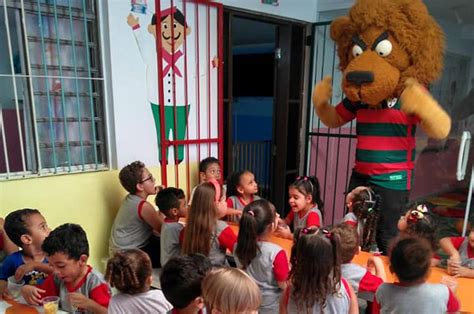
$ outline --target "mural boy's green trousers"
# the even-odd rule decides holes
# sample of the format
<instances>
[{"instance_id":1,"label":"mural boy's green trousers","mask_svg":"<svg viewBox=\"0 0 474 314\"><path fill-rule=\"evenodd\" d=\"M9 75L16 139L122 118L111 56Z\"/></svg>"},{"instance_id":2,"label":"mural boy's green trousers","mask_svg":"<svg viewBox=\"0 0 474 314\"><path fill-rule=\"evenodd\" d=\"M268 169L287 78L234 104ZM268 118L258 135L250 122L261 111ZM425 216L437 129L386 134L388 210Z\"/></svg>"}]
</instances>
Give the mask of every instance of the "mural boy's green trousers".
<instances>
[{"instance_id":1,"label":"mural boy's green trousers","mask_svg":"<svg viewBox=\"0 0 474 314\"><path fill-rule=\"evenodd\" d=\"M164 128L165 130L165 137L167 140L171 129L173 136L174 140L184 140L187 123L187 118L186 113L190 114L189 113L190 105L185 106L164 106L165 124ZM155 123L157 137L158 147L158 155L160 163L162 162L161 152L160 111L160 106L151 102L151 106ZM184 158L184 144L175 146L176 157L179 164ZM175 128L175 121L174 116L175 110L176 108L176 131ZM168 155L168 146L166 149L166 154L165 159ZM174 155L172 158L174 159Z\"/></svg>"}]
</instances>

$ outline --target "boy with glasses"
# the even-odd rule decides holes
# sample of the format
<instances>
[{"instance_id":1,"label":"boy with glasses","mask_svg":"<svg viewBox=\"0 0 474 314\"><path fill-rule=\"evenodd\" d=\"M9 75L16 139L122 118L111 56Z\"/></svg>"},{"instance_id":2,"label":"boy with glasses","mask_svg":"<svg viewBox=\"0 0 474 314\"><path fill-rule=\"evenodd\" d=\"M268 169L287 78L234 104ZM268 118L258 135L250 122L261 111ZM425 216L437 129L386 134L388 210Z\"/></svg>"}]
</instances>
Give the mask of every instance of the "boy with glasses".
<instances>
[{"instance_id":1,"label":"boy with glasses","mask_svg":"<svg viewBox=\"0 0 474 314\"><path fill-rule=\"evenodd\" d=\"M153 268L160 267L160 239L153 234L154 231L159 233L163 222L163 218L159 212L155 210L154 206L146 200L149 195L154 195L158 192L155 183L155 179L142 162L136 161L121 169L119 176L120 181L122 185L129 193L124 199L113 223L109 244L109 249L110 253L122 249L140 249L146 252L151 259Z\"/></svg>"}]
</instances>

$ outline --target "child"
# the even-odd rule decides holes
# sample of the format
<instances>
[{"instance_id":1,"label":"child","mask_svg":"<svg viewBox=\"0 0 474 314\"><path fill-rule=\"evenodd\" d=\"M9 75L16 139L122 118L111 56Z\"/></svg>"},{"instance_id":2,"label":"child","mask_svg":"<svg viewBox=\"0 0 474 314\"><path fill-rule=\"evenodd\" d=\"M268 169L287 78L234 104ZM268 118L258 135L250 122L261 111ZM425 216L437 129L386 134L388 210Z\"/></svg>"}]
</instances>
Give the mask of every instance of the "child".
<instances>
[{"instance_id":1,"label":"child","mask_svg":"<svg viewBox=\"0 0 474 314\"><path fill-rule=\"evenodd\" d=\"M227 181L227 207L241 211L242 211L244 207L255 200L261 199L259 196L255 195L258 191L258 186L255 180L254 174L247 170L245 171L239 171L234 173L230 176ZM233 215L228 217L230 221L237 222L239 216Z\"/></svg>"},{"instance_id":2,"label":"child","mask_svg":"<svg viewBox=\"0 0 474 314\"><path fill-rule=\"evenodd\" d=\"M171 187L162 190L158 193L155 199L155 203L159 209L159 211L165 215L165 219L161 231L160 237L161 251L160 256L161 265L165 265L170 258L180 254L180 250L181 250L179 238L184 226L179 221L180 217L185 217L187 212L187 206L184 193L182 189Z\"/></svg>"},{"instance_id":3,"label":"child","mask_svg":"<svg viewBox=\"0 0 474 314\"><path fill-rule=\"evenodd\" d=\"M261 301L261 294L259 289L255 282L244 272L236 268L225 267L214 270L208 273L204 279L202 285L202 293L207 311L210 313L234 314L241 313L252 314L260 313L259 308Z\"/></svg>"},{"instance_id":4,"label":"child","mask_svg":"<svg viewBox=\"0 0 474 314\"><path fill-rule=\"evenodd\" d=\"M460 277L469 277L474 278L474 229L471 229L469 233L468 237L447 237L440 240L440 246L450 257L448 261L448 272L452 275Z\"/></svg>"},{"instance_id":5,"label":"child","mask_svg":"<svg viewBox=\"0 0 474 314\"><path fill-rule=\"evenodd\" d=\"M61 300L60 307L66 311L72 312L76 309L90 313L107 313L107 309L111 296L111 292L109 287L100 273L87 264L89 253L89 246L86 234L82 227L76 224L63 224L52 231L49 236L45 239L42 247L48 256L48 260L54 271L54 275L49 276L41 285L37 287L26 285L21 290L23 296L26 302L33 305L37 305L41 304L41 298L48 296L59 296Z\"/></svg>"},{"instance_id":6,"label":"child","mask_svg":"<svg viewBox=\"0 0 474 314\"><path fill-rule=\"evenodd\" d=\"M164 265L161 273L160 280L162 291L166 298L174 307L172 313L181 314L203 313L204 303L201 291L201 283L206 275L212 268L212 266L209 259L203 255L199 254L193 254L189 255L177 256L170 259L168 263Z\"/></svg>"},{"instance_id":7,"label":"child","mask_svg":"<svg viewBox=\"0 0 474 314\"><path fill-rule=\"evenodd\" d=\"M355 229L347 224L339 224L332 228L331 232L339 236L340 240L341 268L341 274L350 284L356 294L366 300L373 300L373 297L377 289L386 279L386 275L384 265L382 260L380 257L374 256L369 257L367 264L367 268L358 265L351 262L355 255L359 253L359 238ZM372 269L374 273L367 270Z\"/></svg>"},{"instance_id":8,"label":"child","mask_svg":"<svg viewBox=\"0 0 474 314\"><path fill-rule=\"evenodd\" d=\"M377 251L377 245L375 240L378 217L379 214L378 209L380 202L380 196L373 191L370 187L359 186L353 190L347 195L346 200L347 207L349 211L343 218L343 222L356 228L358 233L362 250L367 251Z\"/></svg>"},{"instance_id":9,"label":"child","mask_svg":"<svg viewBox=\"0 0 474 314\"><path fill-rule=\"evenodd\" d=\"M220 186L216 181L212 181L200 184L196 189L193 202L190 209L186 226L184 229L184 236L182 244L182 254L200 253L210 258L213 265L224 265L226 261L226 250L232 251L237 240L236 236L232 229L223 221L218 219L225 215L227 207L225 202L220 199Z\"/></svg>"},{"instance_id":10,"label":"child","mask_svg":"<svg viewBox=\"0 0 474 314\"><path fill-rule=\"evenodd\" d=\"M109 282L111 286L116 288L121 292L113 296L109 304L108 313L121 313L125 314L130 313L165 313L173 307L165 298L161 290L154 289L150 291L150 286L152 282L152 269L151 262L147 254L138 249L130 249L132 250L117 251L107 264L105 279Z\"/></svg>"},{"instance_id":11,"label":"child","mask_svg":"<svg viewBox=\"0 0 474 314\"><path fill-rule=\"evenodd\" d=\"M292 249L291 264L291 269L289 277L289 285L284 294L281 300L280 309L280 313L298 313L302 312L313 313L358 313L358 306L357 299L352 289L346 280L342 278L340 268L341 264L340 249L340 241L339 236L324 229L316 228L301 228L295 231L295 242Z\"/></svg>"},{"instance_id":12,"label":"child","mask_svg":"<svg viewBox=\"0 0 474 314\"><path fill-rule=\"evenodd\" d=\"M407 211L405 215L400 217L397 227L401 234L410 235L414 235L425 239L430 243L433 253L438 249L438 243L435 236L436 232L436 226L435 221L428 209L424 204L421 204L411 208ZM439 264L440 260L438 255L434 254L431 262L431 266L435 266Z\"/></svg>"},{"instance_id":13,"label":"child","mask_svg":"<svg viewBox=\"0 0 474 314\"><path fill-rule=\"evenodd\" d=\"M7 285L8 276L9 277L14 275L17 281L25 280L25 284L32 285L41 285L52 271L42 247L44 239L48 236L51 231L44 218L38 210L25 208L18 210L12 212L6 216L4 228L8 237L18 246L23 250L10 254L4 261L0 270L0 298L4 296L8 296Z\"/></svg>"},{"instance_id":14,"label":"child","mask_svg":"<svg viewBox=\"0 0 474 314\"><path fill-rule=\"evenodd\" d=\"M111 253L120 249L128 249L139 248L146 252L150 257L153 267L160 267L160 252L159 248L160 244L159 239L153 235L153 231L160 232L161 227L163 220L159 212L146 200L148 196L156 194L155 179L142 162L136 161L121 169L119 176L121 184L129 193L124 200L116 216L111 230L111 234L109 244L109 249Z\"/></svg>"},{"instance_id":15,"label":"child","mask_svg":"<svg viewBox=\"0 0 474 314\"><path fill-rule=\"evenodd\" d=\"M431 246L426 239L412 236L413 237L402 237L395 241L390 256L391 269L397 276L399 283L384 283L377 290L374 304L373 313L438 313L455 312L459 310L459 303L451 290L443 284L431 284L425 282L430 270L430 261L432 254Z\"/></svg>"},{"instance_id":16,"label":"child","mask_svg":"<svg viewBox=\"0 0 474 314\"><path fill-rule=\"evenodd\" d=\"M319 227L323 225L323 216L322 212L323 208L323 203L320 197L320 186L316 177L302 176L304 177L298 177L289 187L289 204L291 207L291 211L284 220L280 220L281 226L278 226L277 235L287 239L293 239L293 235L288 227L293 222L293 230L300 228Z\"/></svg>"},{"instance_id":17,"label":"child","mask_svg":"<svg viewBox=\"0 0 474 314\"><path fill-rule=\"evenodd\" d=\"M278 217L268 201L264 200L256 200L245 207L241 218L237 244L234 253L238 267L243 269L258 285L262 293L262 304L258 313L277 313L279 309L279 302L281 295L281 291L286 288L286 281L289 273L288 260L286 253L281 247L268 241L270 237L276 229L278 222Z\"/></svg>"},{"instance_id":18,"label":"child","mask_svg":"<svg viewBox=\"0 0 474 314\"><path fill-rule=\"evenodd\" d=\"M207 182L210 180L215 180L219 182L221 178L221 173L222 173L219 160L214 157L208 157L200 161L199 166L199 183ZM189 200L188 205L191 206L195 191L198 186L195 186L192 191Z\"/></svg>"}]
</instances>

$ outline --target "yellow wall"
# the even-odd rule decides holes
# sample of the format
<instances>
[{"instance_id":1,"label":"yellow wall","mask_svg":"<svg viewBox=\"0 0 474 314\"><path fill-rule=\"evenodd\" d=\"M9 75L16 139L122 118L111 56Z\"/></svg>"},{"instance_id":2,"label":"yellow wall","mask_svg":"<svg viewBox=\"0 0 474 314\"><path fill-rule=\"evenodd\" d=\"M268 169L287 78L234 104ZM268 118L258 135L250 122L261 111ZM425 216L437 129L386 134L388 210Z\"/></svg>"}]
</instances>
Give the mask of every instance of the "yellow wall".
<instances>
[{"instance_id":1,"label":"yellow wall","mask_svg":"<svg viewBox=\"0 0 474 314\"><path fill-rule=\"evenodd\" d=\"M118 179L118 170L52 176L19 180L0 182L0 213L3 218L11 211L22 208L36 208L41 212L52 229L64 223L76 223L81 225L87 233L90 247L90 256L89 263L100 270L104 271L104 265L101 260L107 257L108 251L108 241L111 227L117 211L126 192L121 186ZM186 191L185 184L186 172L184 167L180 166L179 174L180 178L179 186ZM168 170L168 186L174 186L174 167L170 166ZM193 186L197 178L197 163L190 170ZM156 184L160 183L160 170L157 166L149 169L158 180ZM153 203L154 196L150 196L148 200Z\"/></svg>"}]
</instances>

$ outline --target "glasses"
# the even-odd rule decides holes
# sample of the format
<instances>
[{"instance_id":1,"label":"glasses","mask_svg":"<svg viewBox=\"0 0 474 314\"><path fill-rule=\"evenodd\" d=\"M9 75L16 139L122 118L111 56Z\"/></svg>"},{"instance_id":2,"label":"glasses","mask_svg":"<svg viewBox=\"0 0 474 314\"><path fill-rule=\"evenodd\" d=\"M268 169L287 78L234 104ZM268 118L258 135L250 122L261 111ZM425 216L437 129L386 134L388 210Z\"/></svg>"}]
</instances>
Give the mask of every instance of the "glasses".
<instances>
[{"instance_id":1,"label":"glasses","mask_svg":"<svg viewBox=\"0 0 474 314\"><path fill-rule=\"evenodd\" d=\"M155 181L155 179L151 173L148 177L140 181L139 182L139 183L143 183L149 180L154 181Z\"/></svg>"}]
</instances>

